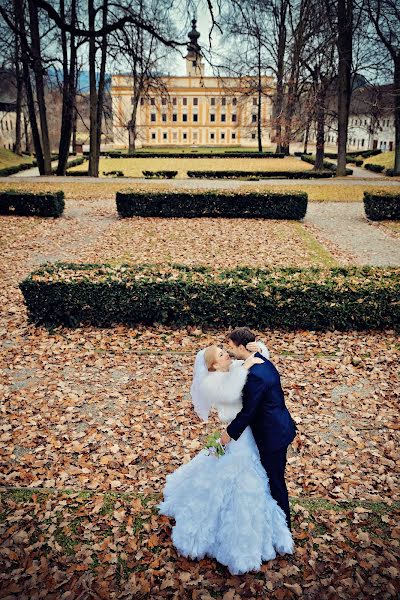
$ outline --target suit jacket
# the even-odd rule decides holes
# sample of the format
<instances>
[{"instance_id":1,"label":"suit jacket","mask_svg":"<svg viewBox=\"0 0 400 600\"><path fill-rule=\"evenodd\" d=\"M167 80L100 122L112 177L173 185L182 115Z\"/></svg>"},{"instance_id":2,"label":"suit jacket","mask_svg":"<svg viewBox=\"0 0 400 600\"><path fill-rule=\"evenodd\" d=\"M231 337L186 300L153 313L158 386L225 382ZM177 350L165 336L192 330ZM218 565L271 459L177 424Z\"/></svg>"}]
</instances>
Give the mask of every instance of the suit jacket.
<instances>
[{"instance_id":1,"label":"suit jacket","mask_svg":"<svg viewBox=\"0 0 400 600\"><path fill-rule=\"evenodd\" d=\"M293 440L296 434L296 426L285 404L283 391L281 385L279 373L274 365L257 352L256 356L263 359L263 364L255 365L250 369L242 395L243 407L228 427L227 431L230 437L237 440L246 428L250 426L261 455L277 451L287 447Z\"/></svg>"}]
</instances>

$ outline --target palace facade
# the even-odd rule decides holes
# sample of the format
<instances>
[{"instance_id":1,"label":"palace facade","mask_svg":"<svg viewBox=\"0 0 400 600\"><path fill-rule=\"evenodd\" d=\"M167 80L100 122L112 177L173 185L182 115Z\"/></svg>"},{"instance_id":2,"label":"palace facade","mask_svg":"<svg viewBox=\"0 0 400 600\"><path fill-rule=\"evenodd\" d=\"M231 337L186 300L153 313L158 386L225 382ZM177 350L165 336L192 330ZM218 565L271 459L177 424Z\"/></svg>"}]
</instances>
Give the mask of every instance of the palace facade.
<instances>
[{"instance_id":1,"label":"palace facade","mask_svg":"<svg viewBox=\"0 0 400 600\"><path fill-rule=\"evenodd\" d=\"M137 109L135 136L137 147L144 146L257 146L258 108L258 96L254 82L250 77L225 77L205 76L203 60L198 42L199 34L196 29L196 21L193 19L193 27L189 35L186 58L186 76L163 76L160 93L154 92L141 97ZM129 138L128 125L131 118L133 99L133 78L128 75L113 75L111 89L113 113L113 131L114 147L127 147ZM263 145L268 146L270 142L273 81L272 77L263 77L262 84L261 118L263 139Z\"/></svg>"}]
</instances>

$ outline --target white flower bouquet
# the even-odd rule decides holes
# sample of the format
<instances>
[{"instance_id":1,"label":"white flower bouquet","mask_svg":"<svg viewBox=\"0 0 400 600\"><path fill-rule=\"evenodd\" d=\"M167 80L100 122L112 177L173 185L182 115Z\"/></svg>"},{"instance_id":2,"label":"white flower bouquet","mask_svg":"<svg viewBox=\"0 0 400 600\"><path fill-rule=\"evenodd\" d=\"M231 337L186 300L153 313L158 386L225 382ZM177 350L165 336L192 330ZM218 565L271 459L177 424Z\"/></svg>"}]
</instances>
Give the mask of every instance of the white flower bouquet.
<instances>
[{"instance_id":1,"label":"white flower bouquet","mask_svg":"<svg viewBox=\"0 0 400 600\"><path fill-rule=\"evenodd\" d=\"M214 456L217 458L225 454L225 448L220 439L220 433L217 431L207 437L205 448L208 452L206 453L210 456Z\"/></svg>"}]
</instances>

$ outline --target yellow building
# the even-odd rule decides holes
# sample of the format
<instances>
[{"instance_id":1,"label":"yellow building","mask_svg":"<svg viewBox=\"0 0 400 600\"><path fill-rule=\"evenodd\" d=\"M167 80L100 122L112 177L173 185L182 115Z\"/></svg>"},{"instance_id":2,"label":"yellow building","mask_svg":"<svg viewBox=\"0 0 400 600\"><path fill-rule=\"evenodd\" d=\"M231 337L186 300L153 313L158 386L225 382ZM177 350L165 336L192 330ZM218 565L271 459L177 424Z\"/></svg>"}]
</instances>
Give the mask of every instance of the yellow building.
<instances>
[{"instance_id":1,"label":"yellow building","mask_svg":"<svg viewBox=\"0 0 400 600\"><path fill-rule=\"evenodd\" d=\"M258 95L252 77L225 77L205 76L203 61L198 43L199 34L196 29L196 21L193 20L187 47L186 64L186 76L166 76L162 78L162 92L141 98L137 109L136 128L136 146L257 146ZM112 93L114 147L128 147L128 123L131 117L133 78L126 75L112 75ZM263 145L270 145L273 78L263 76L262 85L263 93L261 105L261 116Z\"/></svg>"}]
</instances>

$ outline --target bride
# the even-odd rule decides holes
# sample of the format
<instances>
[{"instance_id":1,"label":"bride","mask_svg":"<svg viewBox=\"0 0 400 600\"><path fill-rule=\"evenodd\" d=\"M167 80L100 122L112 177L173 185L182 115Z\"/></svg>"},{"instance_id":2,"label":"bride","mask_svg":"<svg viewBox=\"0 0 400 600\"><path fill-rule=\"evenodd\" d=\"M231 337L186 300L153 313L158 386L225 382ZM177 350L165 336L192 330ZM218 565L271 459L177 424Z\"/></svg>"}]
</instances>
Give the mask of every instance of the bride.
<instances>
[{"instance_id":1,"label":"bride","mask_svg":"<svg viewBox=\"0 0 400 600\"><path fill-rule=\"evenodd\" d=\"M181 466L171 474L167 475L163 501L158 506L160 514L175 518L172 534L173 544L181 555L194 559L201 559L208 555L229 568L231 574L241 574L259 569L263 561L274 559L277 554L292 553L294 544L282 510L271 496L267 474L261 463L258 449L249 425L237 441L233 440L226 446L224 455L218 457L203 449L189 462ZM210 346L197 354L191 391L194 408L200 418L207 421L211 408L217 409L219 419L224 426L228 425L242 408L241 395L250 367L264 361L252 355L244 361L231 359L227 353L216 346ZM247 348L252 352L258 349L265 358L269 358L269 352L263 344L256 342Z\"/></svg>"}]
</instances>

